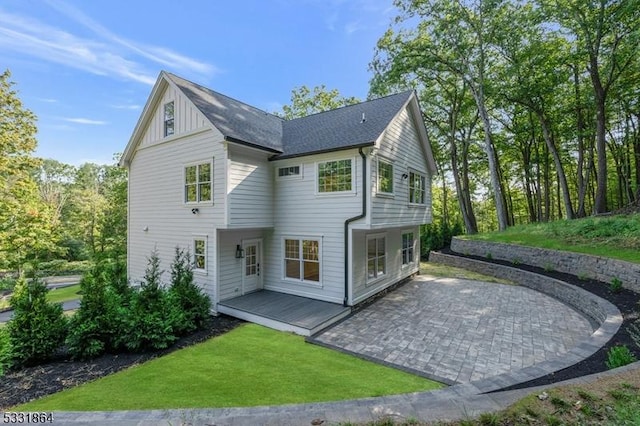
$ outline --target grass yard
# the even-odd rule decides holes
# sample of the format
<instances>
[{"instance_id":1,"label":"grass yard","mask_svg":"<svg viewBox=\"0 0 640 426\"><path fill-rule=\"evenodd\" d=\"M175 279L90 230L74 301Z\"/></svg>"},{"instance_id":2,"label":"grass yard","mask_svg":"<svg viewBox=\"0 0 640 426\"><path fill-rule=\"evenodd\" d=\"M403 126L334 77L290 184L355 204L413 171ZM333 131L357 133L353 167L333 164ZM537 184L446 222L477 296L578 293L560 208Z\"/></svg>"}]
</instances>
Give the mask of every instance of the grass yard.
<instances>
[{"instance_id":1,"label":"grass yard","mask_svg":"<svg viewBox=\"0 0 640 426\"><path fill-rule=\"evenodd\" d=\"M464 238L516 244L552 249L570 251L614 258L640 264L640 214L594 217L575 220L566 220L515 226L501 232L495 232L466 236Z\"/></svg>"},{"instance_id":2,"label":"grass yard","mask_svg":"<svg viewBox=\"0 0 640 426\"><path fill-rule=\"evenodd\" d=\"M47 299L51 302L56 303L60 303L81 298L81 295L79 293L81 289L79 284L71 286L53 289L49 291L47 295Z\"/></svg>"},{"instance_id":3,"label":"grass yard","mask_svg":"<svg viewBox=\"0 0 640 426\"><path fill-rule=\"evenodd\" d=\"M423 378L321 347L305 343L302 337L269 329L253 324L245 324L224 335L101 379L14 408L15 411L89 411L221 407L250 406L342 400L438 389L444 385Z\"/></svg>"}]
</instances>

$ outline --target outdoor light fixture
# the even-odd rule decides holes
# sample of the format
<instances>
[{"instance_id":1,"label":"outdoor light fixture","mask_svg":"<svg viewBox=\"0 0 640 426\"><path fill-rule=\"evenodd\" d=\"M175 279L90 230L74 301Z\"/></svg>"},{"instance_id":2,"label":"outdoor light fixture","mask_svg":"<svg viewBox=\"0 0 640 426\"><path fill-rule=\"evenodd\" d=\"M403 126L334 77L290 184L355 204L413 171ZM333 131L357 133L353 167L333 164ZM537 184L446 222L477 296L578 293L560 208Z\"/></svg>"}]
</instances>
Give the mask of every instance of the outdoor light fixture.
<instances>
[{"instance_id":1,"label":"outdoor light fixture","mask_svg":"<svg viewBox=\"0 0 640 426\"><path fill-rule=\"evenodd\" d=\"M402 179L405 180L410 176L406 173L403 173L402 175Z\"/></svg>"},{"instance_id":2,"label":"outdoor light fixture","mask_svg":"<svg viewBox=\"0 0 640 426\"><path fill-rule=\"evenodd\" d=\"M237 244L236 249L235 256L237 259L244 258L244 251L239 244L238 246Z\"/></svg>"}]
</instances>

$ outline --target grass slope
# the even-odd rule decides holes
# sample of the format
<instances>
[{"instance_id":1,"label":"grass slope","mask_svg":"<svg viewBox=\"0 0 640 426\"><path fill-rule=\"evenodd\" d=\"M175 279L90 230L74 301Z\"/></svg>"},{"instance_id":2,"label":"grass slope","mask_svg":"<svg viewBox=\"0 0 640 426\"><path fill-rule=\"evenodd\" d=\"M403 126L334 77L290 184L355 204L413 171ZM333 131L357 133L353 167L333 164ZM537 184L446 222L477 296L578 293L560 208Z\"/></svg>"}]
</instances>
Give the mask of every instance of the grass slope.
<instances>
[{"instance_id":1,"label":"grass slope","mask_svg":"<svg viewBox=\"0 0 640 426\"><path fill-rule=\"evenodd\" d=\"M101 379L15 408L18 411L69 411L190 408L272 405L339 400L430 390L442 387L439 383L304 342L302 337L276 331L252 324L246 324L224 335Z\"/></svg>"},{"instance_id":2,"label":"grass slope","mask_svg":"<svg viewBox=\"0 0 640 426\"><path fill-rule=\"evenodd\" d=\"M479 234L465 237L466 238L523 245L582 253L614 258L640 264L640 214L595 217L573 220L565 220L516 226L509 228L505 231Z\"/></svg>"}]
</instances>

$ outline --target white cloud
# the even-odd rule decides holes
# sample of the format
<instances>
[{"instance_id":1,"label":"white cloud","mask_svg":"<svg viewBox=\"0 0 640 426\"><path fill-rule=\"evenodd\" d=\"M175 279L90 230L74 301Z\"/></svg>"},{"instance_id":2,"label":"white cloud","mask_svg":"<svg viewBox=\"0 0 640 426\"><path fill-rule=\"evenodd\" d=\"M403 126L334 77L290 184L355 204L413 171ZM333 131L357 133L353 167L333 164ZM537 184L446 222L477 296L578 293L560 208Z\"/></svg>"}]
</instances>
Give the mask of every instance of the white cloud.
<instances>
[{"instance_id":1,"label":"white cloud","mask_svg":"<svg viewBox=\"0 0 640 426\"><path fill-rule=\"evenodd\" d=\"M5 49L103 76L112 76L153 86L156 80L156 67L146 65L149 61L184 72L192 72L208 76L217 72L217 68L212 65L180 54L160 46L149 46L119 37L77 9L61 1L46 1L49 5L66 17L91 30L95 37L85 37L44 23L36 19L8 13L0 9L0 49Z\"/></svg>"},{"instance_id":2,"label":"white cloud","mask_svg":"<svg viewBox=\"0 0 640 426\"><path fill-rule=\"evenodd\" d=\"M122 104L120 105L111 105L112 108L118 109L133 110L137 110L141 109L141 106L136 104Z\"/></svg>"},{"instance_id":3,"label":"white cloud","mask_svg":"<svg viewBox=\"0 0 640 426\"><path fill-rule=\"evenodd\" d=\"M45 103L57 103L58 101L57 99L49 98L35 98L39 101Z\"/></svg>"},{"instance_id":4,"label":"white cloud","mask_svg":"<svg viewBox=\"0 0 640 426\"><path fill-rule=\"evenodd\" d=\"M80 124L93 125L104 125L108 124L108 122L100 120L96 120L85 118L62 118L63 121Z\"/></svg>"}]
</instances>

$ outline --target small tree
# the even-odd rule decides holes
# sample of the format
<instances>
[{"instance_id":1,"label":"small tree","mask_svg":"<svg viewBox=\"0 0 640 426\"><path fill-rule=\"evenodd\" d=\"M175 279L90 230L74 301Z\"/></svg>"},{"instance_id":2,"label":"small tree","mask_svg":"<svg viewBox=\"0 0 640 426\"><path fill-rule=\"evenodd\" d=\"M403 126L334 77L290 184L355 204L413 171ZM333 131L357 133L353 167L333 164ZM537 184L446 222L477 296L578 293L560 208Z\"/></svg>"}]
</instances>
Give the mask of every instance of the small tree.
<instances>
[{"instance_id":1,"label":"small tree","mask_svg":"<svg viewBox=\"0 0 640 426\"><path fill-rule=\"evenodd\" d=\"M193 281L193 266L191 262L190 252L176 247L174 260L171 266L171 286L169 291L172 301L180 310L182 314L182 321L177 326L177 330L178 334L186 334L203 327L206 321L209 316L211 304L210 299Z\"/></svg>"},{"instance_id":2,"label":"small tree","mask_svg":"<svg viewBox=\"0 0 640 426\"><path fill-rule=\"evenodd\" d=\"M7 326L14 360L17 365L32 365L49 359L61 345L64 341L67 330L67 321L63 314L62 305L48 302L46 297L48 290L45 284L36 277L29 282L22 276L18 282L11 300L11 306L15 313Z\"/></svg>"},{"instance_id":3,"label":"small tree","mask_svg":"<svg viewBox=\"0 0 640 426\"><path fill-rule=\"evenodd\" d=\"M9 334L6 328L0 328L0 378L4 375L7 369L11 367L13 357L11 343Z\"/></svg>"}]
</instances>

